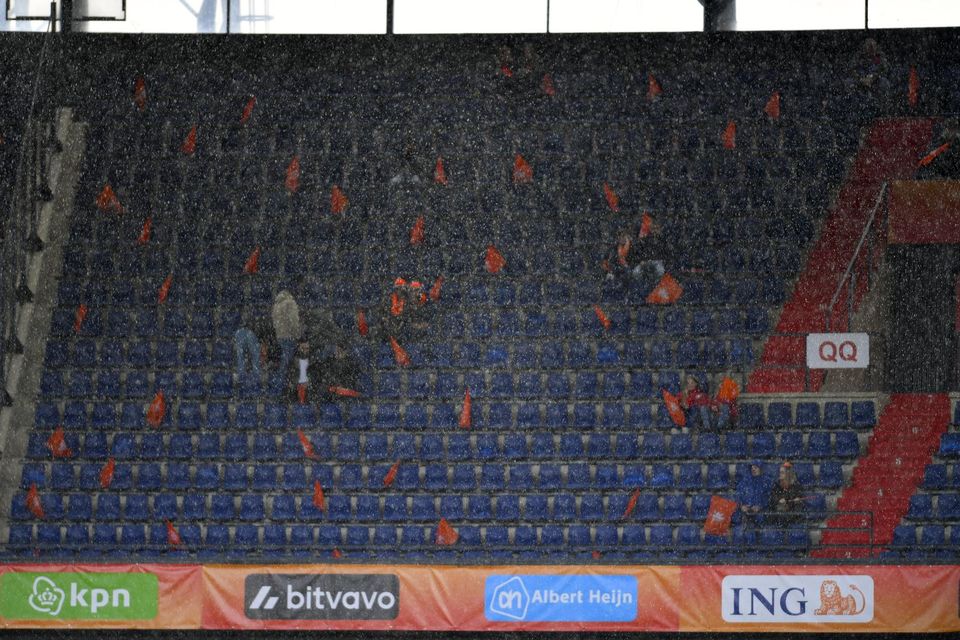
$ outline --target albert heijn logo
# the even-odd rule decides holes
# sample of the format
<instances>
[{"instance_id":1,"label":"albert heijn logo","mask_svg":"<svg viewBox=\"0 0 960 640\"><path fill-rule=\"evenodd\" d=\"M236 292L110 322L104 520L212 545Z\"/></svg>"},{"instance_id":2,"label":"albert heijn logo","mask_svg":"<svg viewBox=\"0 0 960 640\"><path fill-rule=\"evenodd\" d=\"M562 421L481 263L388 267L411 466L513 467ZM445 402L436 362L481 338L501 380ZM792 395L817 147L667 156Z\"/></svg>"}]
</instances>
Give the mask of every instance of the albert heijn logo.
<instances>
[{"instance_id":1,"label":"albert heijn logo","mask_svg":"<svg viewBox=\"0 0 960 640\"><path fill-rule=\"evenodd\" d=\"M874 584L871 576L863 575L730 575L722 580L722 615L725 622L746 623L864 623L872 621L874 606Z\"/></svg>"}]
</instances>

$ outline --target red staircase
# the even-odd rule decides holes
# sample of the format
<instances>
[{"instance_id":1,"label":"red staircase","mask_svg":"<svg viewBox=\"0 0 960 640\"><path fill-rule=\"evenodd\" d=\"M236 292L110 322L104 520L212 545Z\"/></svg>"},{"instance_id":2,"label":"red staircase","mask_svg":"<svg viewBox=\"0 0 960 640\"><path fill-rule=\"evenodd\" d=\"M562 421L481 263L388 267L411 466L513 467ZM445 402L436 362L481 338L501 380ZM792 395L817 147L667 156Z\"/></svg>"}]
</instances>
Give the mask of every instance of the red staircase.
<instances>
[{"instance_id":1,"label":"red staircase","mask_svg":"<svg viewBox=\"0 0 960 640\"><path fill-rule=\"evenodd\" d=\"M894 530L908 510L910 499L922 480L925 468L930 461L950 423L950 400L948 394L898 394L892 396L879 418L866 452L854 470L852 481L837 501L837 511L873 512L873 544L886 546L892 539ZM825 558L865 557L871 555L869 519L862 515L836 515L828 521L821 542L822 548L815 550L812 555ZM831 548L828 545L852 545Z\"/></svg>"},{"instance_id":2,"label":"red staircase","mask_svg":"<svg viewBox=\"0 0 960 640\"><path fill-rule=\"evenodd\" d=\"M791 297L786 303L774 332L766 341L759 365L750 376L746 390L756 393L805 392L805 333L824 331L825 308L829 303L852 257L885 181L913 177L919 159L928 146L932 133L932 120L900 119L879 119L869 131L831 210L824 221L819 238L810 253L804 270L799 277ZM822 371L810 371L810 390L818 391L823 381Z\"/></svg>"}]
</instances>

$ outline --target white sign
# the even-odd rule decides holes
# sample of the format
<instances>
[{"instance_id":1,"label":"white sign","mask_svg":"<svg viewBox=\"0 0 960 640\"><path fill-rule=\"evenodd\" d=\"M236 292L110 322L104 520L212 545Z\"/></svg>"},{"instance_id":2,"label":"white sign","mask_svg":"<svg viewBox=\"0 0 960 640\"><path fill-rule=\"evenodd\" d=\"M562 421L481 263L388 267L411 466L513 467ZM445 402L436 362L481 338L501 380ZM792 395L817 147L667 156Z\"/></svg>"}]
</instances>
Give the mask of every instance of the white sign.
<instances>
[{"instance_id":1,"label":"white sign","mask_svg":"<svg viewBox=\"0 0 960 640\"><path fill-rule=\"evenodd\" d=\"M874 598L874 584L871 576L863 575L730 575L722 580L722 617L727 622L784 623L865 623L873 620Z\"/></svg>"},{"instance_id":2,"label":"white sign","mask_svg":"<svg viewBox=\"0 0 960 640\"><path fill-rule=\"evenodd\" d=\"M865 333L816 333L807 335L806 346L806 362L808 368L813 369L865 368L869 366L869 335Z\"/></svg>"}]
</instances>

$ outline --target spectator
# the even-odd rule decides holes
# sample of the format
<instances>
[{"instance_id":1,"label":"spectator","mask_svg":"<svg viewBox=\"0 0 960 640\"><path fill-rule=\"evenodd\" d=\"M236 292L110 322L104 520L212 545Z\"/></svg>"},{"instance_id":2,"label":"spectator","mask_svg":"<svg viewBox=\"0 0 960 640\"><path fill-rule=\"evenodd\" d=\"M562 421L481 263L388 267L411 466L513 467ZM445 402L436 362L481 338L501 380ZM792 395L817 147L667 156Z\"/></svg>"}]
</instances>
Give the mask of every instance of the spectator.
<instances>
[{"instance_id":1,"label":"spectator","mask_svg":"<svg viewBox=\"0 0 960 640\"><path fill-rule=\"evenodd\" d=\"M393 290L385 305L382 315L385 319L383 329L385 333L382 339L387 340L391 336L402 342L415 340L421 338L429 328L432 305L422 284L418 281L408 282L401 277L395 281Z\"/></svg>"},{"instance_id":2,"label":"spectator","mask_svg":"<svg viewBox=\"0 0 960 640\"><path fill-rule=\"evenodd\" d=\"M764 523L762 511L767 507L769 501L770 485L763 472L763 466L761 461L755 460L750 463L749 473L740 480L737 487L737 497L743 530L751 532Z\"/></svg>"},{"instance_id":3,"label":"spectator","mask_svg":"<svg viewBox=\"0 0 960 640\"><path fill-rule=\"evenodd\" d=\"M618 235L616 244L611 250L604 262L607 272L607 280L618 281L623 288L636 288L643 298L654 288L666 272L666 249L663 244L660 226L647 220L638 225L621 231Z\"/></svg>"},{"instance_id":4,"label":"spectator","mask_svg":"<svg viewBox=\"0 0 960 640\"><path fill-rule=\"evenodd\" d=\"M271 314L274 333L281 351L280 364L280 372L287 371L293 358L297 342L302 336L299 307L293 295L288 290L282 290L276 295Z\"/></svg>"},{"instance_id":5,"label":"spectator","mask_svg":"<svg viewBox=\"0 0 960 640\"><path fill-rule=\"evenodd\" d=\"M731 377L725 377L721 380L713 407L717 415L716 426L720 429L725 429L737 421L738 415L738 408L737 401L740 389L738 384Z\"/></svg>"},{"instance_id":6,"label":"spectator","mask_svg":"<svg viewBox=\"0 0 960 640\"><path fill-rule=\"evenodd\" d=\"M848 85L855 92L860 108L866 107L875 109L886 106L886 102L890 99L889 65L883 52L874 38L866 38L852 61L852 70Z\"/></svg>"},{"instance_id":7,"label":"spectator","mask_svg":"<svg viewBox=\"0 0 960 640\"><path fill-rule=\"evenodd\" d=\"M686 414L686 426L691 426L698 421L701 428L708 429L712 427L711 411L714 405L709 395L701 389L697 378L692 375L687 375L685 381L685 387L679 401Z\"/></svg>"},{"instance_id":8,"label":"spectator","mask_svg":"<svg viewBox=\"0 0 960 640\"><path fill-rule=\"evenodd\" d=\"M246 360L249 359L251 371L256 378L260 377L260 364L266 361L272 343L270 327L266 320L261 317L254 317L250 311L244 310L242 318L242 324L236 331L234 335L234 343L236 359L236 376L241 379L246 373Z\"/></svg>"},{"instance_id":9,"label":"spectator","mask_svg":"<svg viewBox=\"0 0 960 640\"><path fill-rule=\"evenodd\" d=\"M802 518L805 498L802 494L802 489L798 483L796 474L790 462L785 462L780 466L778 481L773 487L769 497L768 509L770 513L770 523L777 527L785 527L796 523Z\"/></svg>"},{"instance_id":10,"label":"spectator","mask_svg":"<svg viewBox=\"0 0 960 640\"><path fill-rule=\"evenodd\" d=\"M305 339L298 342L296 355L287 373L287 387L292 401L299 400L301 393L306 397L317 399L331 397L330 387L339 387L354 390L359 378L360 368L347 349L338 344L316 349ZM328 354L324 357L324 351Z\"/></svg>"},{"instance_id":11,"label":"spectator","mask_svg":"<svg viewBox=\"0 0 960 640\"><path fill-rule=\"evenodd\" d=\"M322 389L326 390L333 386L351 389L355 389L359 378L360 368L347 349L338 344L333 346L331 355L319 361L319 379Z\"/></svg>"},{"instance_id":12,"label":"spectator","mask_svg":"<svg viewBox=\"0 0 960 640\"><path fill-rule=\"evenodd\" d=\"M398 185L402 184L419 185L423 179L420 177L426 174L417 163L414 145L408 141L405 145L399 162L398 171L390 180L390 185Z\"/></svg>"},{"instance_id":13,"label":"spectator","mask_svg":"<svg viewBox=\"0 0 960 640\"><path fill-rule=\"evenodd\" d=\"M923 160L917 174L917 179L955 179L960 178L960 121L956 118L948 118L942 124L939 135L932 144L931 152Z\"/></svg>"}]
</instances>

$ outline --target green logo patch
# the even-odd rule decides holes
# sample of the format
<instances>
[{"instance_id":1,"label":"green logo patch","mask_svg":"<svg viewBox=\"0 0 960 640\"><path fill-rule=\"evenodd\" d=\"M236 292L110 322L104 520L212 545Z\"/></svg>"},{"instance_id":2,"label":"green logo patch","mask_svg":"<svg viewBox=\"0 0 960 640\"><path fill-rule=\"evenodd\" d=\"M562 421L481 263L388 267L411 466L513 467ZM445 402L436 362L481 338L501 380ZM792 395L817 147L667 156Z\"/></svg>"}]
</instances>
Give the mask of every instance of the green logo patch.
<instances>
[{"instance_id":1,"label":"green logo patch","mask_svg":"<svg viewBox=\"0 0 960 640\"><path fill-rule=\"evenodd\" d=\"M144 620L156 618L158 609L158 577L152 574L132 573L18 573L11 572L0 575L0 617L17 620L71 619L102 620Z\"/></svg>"}]
</instances>

